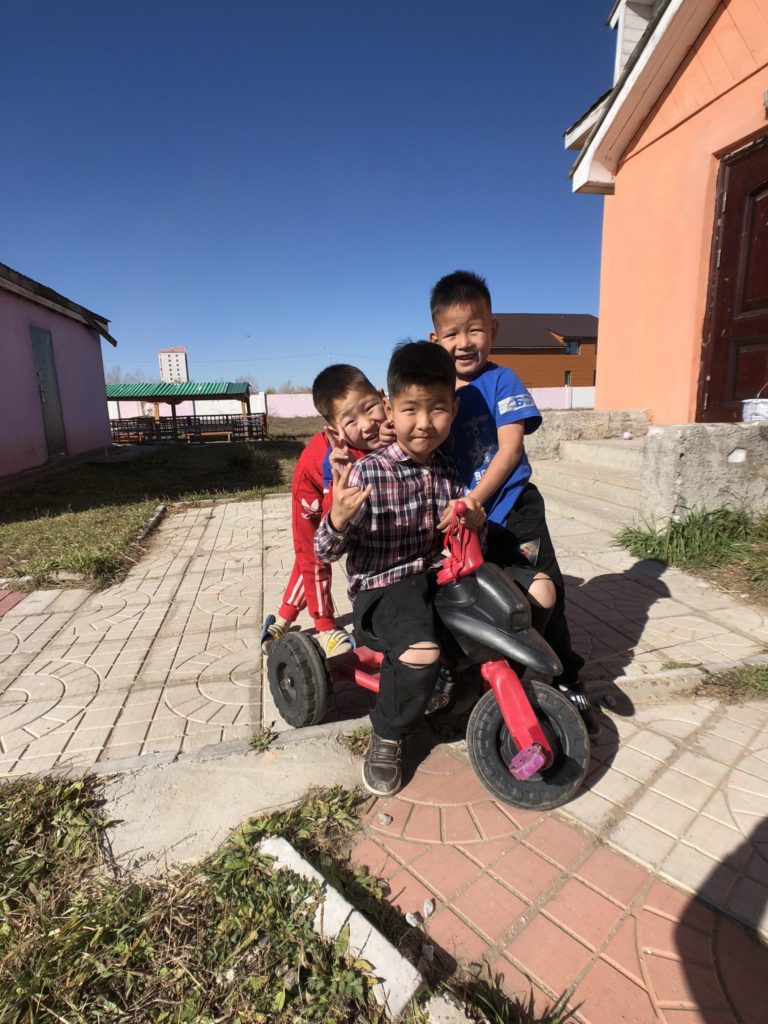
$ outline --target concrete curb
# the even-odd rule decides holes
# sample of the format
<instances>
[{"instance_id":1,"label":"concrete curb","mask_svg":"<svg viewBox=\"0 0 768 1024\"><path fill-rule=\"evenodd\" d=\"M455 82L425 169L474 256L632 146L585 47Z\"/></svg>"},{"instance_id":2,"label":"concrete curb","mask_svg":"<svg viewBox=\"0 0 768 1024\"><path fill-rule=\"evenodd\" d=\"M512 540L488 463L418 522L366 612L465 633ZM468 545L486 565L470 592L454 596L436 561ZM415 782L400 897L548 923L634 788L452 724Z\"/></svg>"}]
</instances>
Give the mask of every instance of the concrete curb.
<instances>
[{"instance_id":1,"label":"concrete curb","mask_svg":"<svg viewBox=\"0 0 768 1024\"><path fill-rule=\"evenodd\" d=\"M687 693L705 681L708 676L720 674L751 666L768 665L768 654L761 654L734 661L712 662L695 666L665 670L653 675L618 677L614 680L584 678L584 685L591 697L597 700L611 698L618 689L620 695L638 701L653 701L670 699Z\"/></svg>"},{"instance_id":2,"label":"concrete curb","mask_svg":"<svg viewBox=\"0 0 768 1024\"><path fill-rule=\"evenodd\" d=\"M274 859L277 867L288 869L304 878L317 881L322 888L323 900L316 913L313 930L328 940L334 940L346 924L349 929L349 952L356 958L362 958L372 964L378 983L373 989L376 1000L393 1017L399 1017L424 985L424 979L418 970L371 924L300 855L286 840L279 837L271 837L262 841L256 849Z\"/></svg>"},{"instance_id":3,"label":"concrete curb","mask_svg":"<svg viewBox=\"0 0 768 1024\"><path fill-rule=\"evenodd\" d=\"M162 504L157 506L149 520L144 527L140 529L135 538L135 542L140 544L156 529L166 514L168 509L166 505Z\"/></svg>"},{"instance_id":4,"label":"concrete curb","mask_svg":"<svg viewBox=\"0 0 768 1024\"><path fill-rule=\"evenodd\" d=\"M0 588L7 589L14 589L14 587L27 585L33 581L31 576L23 576L19 577L12 577L0 578Z\"/></svg>"}]
</instances>

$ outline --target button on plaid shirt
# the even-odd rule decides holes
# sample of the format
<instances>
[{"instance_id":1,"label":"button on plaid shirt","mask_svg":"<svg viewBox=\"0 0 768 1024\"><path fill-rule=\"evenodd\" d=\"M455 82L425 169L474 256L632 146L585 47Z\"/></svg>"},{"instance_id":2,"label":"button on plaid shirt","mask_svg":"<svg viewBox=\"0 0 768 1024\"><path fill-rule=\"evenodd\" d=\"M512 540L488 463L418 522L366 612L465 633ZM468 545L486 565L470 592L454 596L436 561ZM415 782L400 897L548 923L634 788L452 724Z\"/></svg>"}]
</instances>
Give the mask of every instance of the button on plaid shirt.
<instances>
[{"instance_id":1,"label":"button on plaid shirt","mask_svg":"<svg viewBox=\"0 0 768 1024\"><path fill-rule=\"evenodd\" d=\"M436 450L424 464L414 460L394 443L354 463L348 484L365 489L370 483L373 492L342 534L331 528L328 515L323 518L315 535L315 551L320 561L331 562L347 553L348 592L351 599L358 591L386 586L406 577L420 573L440 565L444 543L443 534L437 530L437 524L450 501L466 494L452 460Z\"/></svg>"}]
</instances>

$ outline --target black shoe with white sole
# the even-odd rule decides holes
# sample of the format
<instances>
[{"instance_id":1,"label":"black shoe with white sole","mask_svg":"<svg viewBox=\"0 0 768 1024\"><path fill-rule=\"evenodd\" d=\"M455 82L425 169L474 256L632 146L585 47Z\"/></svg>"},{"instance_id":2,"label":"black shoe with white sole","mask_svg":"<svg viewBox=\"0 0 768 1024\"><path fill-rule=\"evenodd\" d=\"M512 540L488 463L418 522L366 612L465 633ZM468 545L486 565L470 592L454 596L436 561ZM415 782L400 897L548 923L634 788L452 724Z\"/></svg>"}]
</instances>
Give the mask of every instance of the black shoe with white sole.
<instances>
[{"instance_id":1,"label":"black shoe with white sole","mask_svg":"<svg viewBox=\"0 0 768 1024\"><path fill-rule=\"evenodd\" d=\"M557 684L557 689L571 701L579 712L583 720L590 738L594 739L601 733L601 726L599 718L590 702L581 684L576 683L569 686L564 684Z\"/></svg>"}]
</instances>

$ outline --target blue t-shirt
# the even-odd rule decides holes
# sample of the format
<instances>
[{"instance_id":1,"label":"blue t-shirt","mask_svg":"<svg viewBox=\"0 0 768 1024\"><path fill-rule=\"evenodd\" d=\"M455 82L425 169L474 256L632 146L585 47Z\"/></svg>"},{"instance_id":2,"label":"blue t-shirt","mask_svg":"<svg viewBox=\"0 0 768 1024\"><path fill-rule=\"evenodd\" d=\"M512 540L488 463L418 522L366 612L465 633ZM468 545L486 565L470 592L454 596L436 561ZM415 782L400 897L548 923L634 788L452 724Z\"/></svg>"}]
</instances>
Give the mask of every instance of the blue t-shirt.
<instances>
[{"instance_id":1,"label":"blue t-shirt","mask_svg":"<svg viewBox=\"0 0 768 1024\"><path fill-rule=\"evenodd\" d=\"M511 369L488 362L473 381L458 390L459 408L452 427L447 449L458 466L461 478L468 490L474 488L484 475L491 461L498 451L498 427L522 421L525 434L533 433L541 424L542 418L531 396L516 374ZM509 514L531 475L531 468L524 448L520 460L506 481L485 505L489 526L504 527Z\"/></svg>"}]
</instances>

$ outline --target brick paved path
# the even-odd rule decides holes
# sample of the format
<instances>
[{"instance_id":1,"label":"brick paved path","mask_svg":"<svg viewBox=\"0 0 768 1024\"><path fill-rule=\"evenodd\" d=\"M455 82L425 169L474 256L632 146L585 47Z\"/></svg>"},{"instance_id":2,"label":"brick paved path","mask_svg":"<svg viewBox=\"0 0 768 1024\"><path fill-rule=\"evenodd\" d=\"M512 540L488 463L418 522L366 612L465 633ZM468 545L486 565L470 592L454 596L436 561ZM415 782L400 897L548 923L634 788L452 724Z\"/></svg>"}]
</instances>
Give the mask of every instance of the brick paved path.
<instances>
[{"instance_id":1,"label":"brick paved path","mask_svg":"<svg viewBox=\"0 0 768 1024\"><path fill-rule=\"evenodd\" d=\"M608 827L596 831L574 827L583 797L562 811L535 814L495 802L476 779L460 746L438 746L398 797L377 801L367 815L365 831L352 853L355 861L388 882L391 903L403 913L423 913L425 900L435 899L436 908L422 926L443 964L486 962L509 995L534 996L539 1010L570 989L570 1005L587 1024L763 1024L766 1018L768 949L749 932L694 897L678 890L617 850L621 845ZM730 844L720 841L721 862L701 834L686 833L682 840L690 856L708 858L712 873L702 887L710 900L734 894L731 912L766 927L768 832L763 824L764 802L753 820L758 826L758 836L741 831L749 825L735 812L730 817ZM658 715L636 733L639 740L658 736ZM705 830L723 822L704 814L699 819ZM750 779L766 798L763 773ZM765 728L768 708L759 709Z\"/></svg>"}]
</instances>

